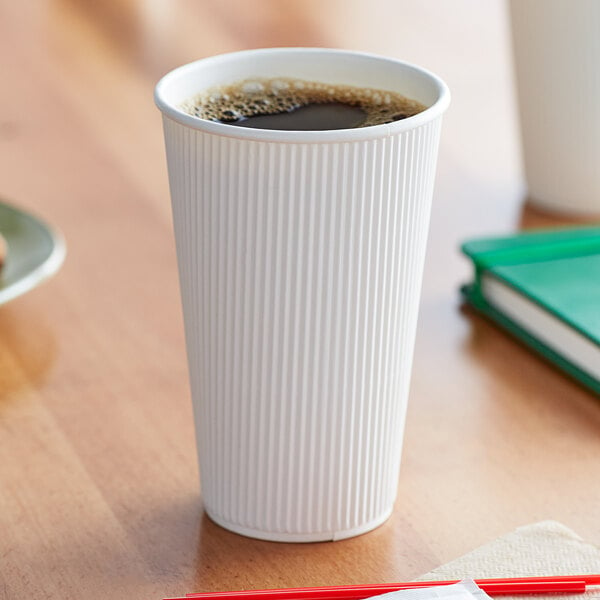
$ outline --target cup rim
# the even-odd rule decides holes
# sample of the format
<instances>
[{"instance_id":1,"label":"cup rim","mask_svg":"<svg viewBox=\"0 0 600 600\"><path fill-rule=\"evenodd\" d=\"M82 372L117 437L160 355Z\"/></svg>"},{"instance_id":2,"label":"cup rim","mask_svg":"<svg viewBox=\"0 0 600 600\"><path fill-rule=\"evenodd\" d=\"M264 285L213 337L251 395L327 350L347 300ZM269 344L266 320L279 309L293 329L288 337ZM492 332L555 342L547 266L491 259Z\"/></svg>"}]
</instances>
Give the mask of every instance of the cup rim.
<instances>
[{"instance_id":1,"label":"cup rim","mask_svg":"<svg viewBox=\"0 0 600 600\"><path fill-rule=\"evenodd\" d=\"M283 47L246 50L216 55L188 63L174 69L163 76L155 86L154 95L155 104L165 116L189 128L221 136L246 140L296 143L357 141L383 138L416 128L435 119L444 113L450 102L450 93L448 87L443 80L429 70L398 59L371 53L349 50L308 47ZM192 71L202 62L205 66L211 62L215 63L234 56L270 54L275 52L283 54L302 52L308 55L326 52L328 54L369 58L405 67L428 78L434 85L438 94L436 101L423 111L405 119L391 123L360 128L331 130L308 131L270 130L266 129L234 127L230 125L206 120L190 115L166 100L165 93L171 83L176 79Z\"/></svg>"}]
</instances>

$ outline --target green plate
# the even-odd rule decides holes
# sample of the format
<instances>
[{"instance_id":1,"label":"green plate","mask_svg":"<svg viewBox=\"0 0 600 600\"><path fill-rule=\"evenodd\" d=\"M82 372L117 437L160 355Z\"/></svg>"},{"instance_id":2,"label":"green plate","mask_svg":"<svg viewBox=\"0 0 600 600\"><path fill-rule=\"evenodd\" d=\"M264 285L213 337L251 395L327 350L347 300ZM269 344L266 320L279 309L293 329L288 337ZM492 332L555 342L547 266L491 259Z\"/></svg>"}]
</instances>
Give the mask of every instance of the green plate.
<instances>
[{"instance_id":1,"label":"green plate","mask_svg":"<svg viewBox=\"0 0 600 600\"><path fill-rule=\"evenodd\" d=\"M0 232L7 242L8 249L5 264L0 274L0 305L25 293L56 273L63 263L66 251L64 239L59 232L37 218L21 210L0 202Z\"/></svg>"}]
</instances>

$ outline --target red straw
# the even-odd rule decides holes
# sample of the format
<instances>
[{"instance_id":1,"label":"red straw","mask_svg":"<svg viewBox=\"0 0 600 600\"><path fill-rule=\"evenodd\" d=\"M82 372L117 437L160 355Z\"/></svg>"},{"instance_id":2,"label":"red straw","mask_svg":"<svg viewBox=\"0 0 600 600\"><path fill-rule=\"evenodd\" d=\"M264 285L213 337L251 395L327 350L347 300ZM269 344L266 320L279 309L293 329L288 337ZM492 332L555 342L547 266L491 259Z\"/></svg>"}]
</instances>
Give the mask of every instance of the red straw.
<instances>
[{"instance_id":1,"label":"red straw","mask_svg":"<svg viewBox=\"0 0 600 600\"><path fill-rule=\"evenodd\" d=\"M460 580L432 581L383 584L294 588L198 593L189 593L184 598L164 599L167 600L236 600L362 600L371 596L399 590L442 585L448 585L459 582ZM489 595L515 594L561 593L582 593L586 591L586 585L600 585L600 575L571 575L569 576L560 576L478 579L474 581Z\"/></svg>"}]
</instances>

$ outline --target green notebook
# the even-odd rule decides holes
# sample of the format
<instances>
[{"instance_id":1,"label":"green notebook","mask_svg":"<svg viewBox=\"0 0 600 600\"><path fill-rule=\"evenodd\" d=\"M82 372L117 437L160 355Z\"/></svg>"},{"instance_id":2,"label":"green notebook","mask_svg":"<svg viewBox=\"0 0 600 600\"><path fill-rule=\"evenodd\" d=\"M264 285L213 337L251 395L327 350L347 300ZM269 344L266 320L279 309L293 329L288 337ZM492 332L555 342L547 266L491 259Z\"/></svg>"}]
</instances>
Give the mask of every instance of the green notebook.
<instances>
[{"instance_id":1,"label":"green notebook","mask_svg":"<svg viewBox=\"0 0 600 600\"><path fill-rule=\"evenodd\" d=\"M586 227L528 233L508 237L473 240L463 243L462 250L473 261L475 269L474 281L461 289L466 302L518 338L537 352L600 396L600 227Z\"/></svg>"}]
</instances>

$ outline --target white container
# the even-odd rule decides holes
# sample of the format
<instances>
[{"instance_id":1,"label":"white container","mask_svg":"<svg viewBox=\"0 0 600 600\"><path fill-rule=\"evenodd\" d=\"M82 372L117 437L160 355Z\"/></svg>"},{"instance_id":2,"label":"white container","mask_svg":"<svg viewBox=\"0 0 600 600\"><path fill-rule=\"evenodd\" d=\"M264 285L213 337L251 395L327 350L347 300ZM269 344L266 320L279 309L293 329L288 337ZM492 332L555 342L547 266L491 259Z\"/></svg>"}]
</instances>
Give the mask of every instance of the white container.
<instances>
[{"instance_id":1,"label":"white container","mask_svg":"<svg viewBox=\"0 0 600 600\"><path fill-rule=\"evenodd\" d=\"M584 216L600 215L600 2L596 0L511 0L510 8L526 179L531 203L559 213Z\"/></svg>"},{"instance_id":2,"label":"white container","mask_svg":"<svg viewBox=\"0 0 600 600\"><path fill-rule=\"evenodd\" d=\"M363 533L381 524L391 514L396 494L405 414L441 120L450 98L445 83L427 71L392 59L340 50L290 48L246 51L201 60L170 72L157 85L155 99L163 115L204 506L209 516L220 525L244 535L276 541L315 541L340 539ZM181 102L208 87L250 78L281 76L398 91L429 106L423 113L393 124L346 130L301 132L241 128L194 118L177 109Z\"/></svg>"}]
</instances>

